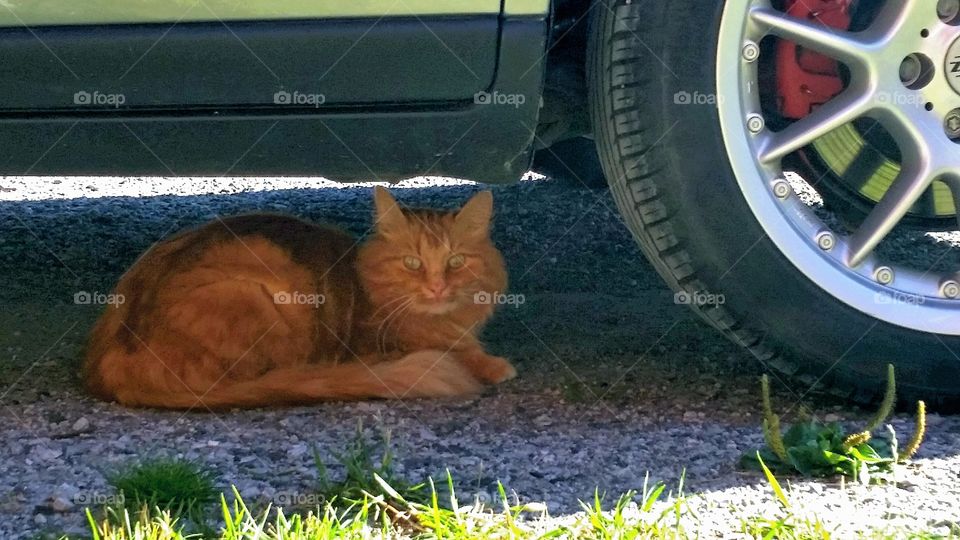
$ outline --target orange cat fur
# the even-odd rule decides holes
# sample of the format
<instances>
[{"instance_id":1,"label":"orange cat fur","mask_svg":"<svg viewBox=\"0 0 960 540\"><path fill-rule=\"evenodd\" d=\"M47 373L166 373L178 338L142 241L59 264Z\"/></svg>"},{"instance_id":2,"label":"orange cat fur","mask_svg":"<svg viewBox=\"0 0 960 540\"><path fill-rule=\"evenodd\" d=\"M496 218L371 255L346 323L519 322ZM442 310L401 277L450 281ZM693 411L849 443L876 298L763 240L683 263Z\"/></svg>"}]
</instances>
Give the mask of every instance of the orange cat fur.
<instances>
[{"instance_id":1,"label":"orange cat fur","mask_svg":"<svg viewBox=\"0 0 960 540\"><path fill-rule=\"evenodd\" d=\"M492 313L495 305L475 301L475 295L502 292L507 285L503 260L489 237L493 200L489 191L476 194L457 212L401 208L385 188L374 192L376 225L373 234L360 246L348 233L285 216L258 214L219 219L163 241L144 254L120 280L115 290L126 302L105 311L92 332L84 365L84 381L94 395L126 405L186 409L216 409L299 404L335 400L448 396L470 394L513 377L516 371L507 360L486 354L476 334Z\"/></svg>"}]
</instances>

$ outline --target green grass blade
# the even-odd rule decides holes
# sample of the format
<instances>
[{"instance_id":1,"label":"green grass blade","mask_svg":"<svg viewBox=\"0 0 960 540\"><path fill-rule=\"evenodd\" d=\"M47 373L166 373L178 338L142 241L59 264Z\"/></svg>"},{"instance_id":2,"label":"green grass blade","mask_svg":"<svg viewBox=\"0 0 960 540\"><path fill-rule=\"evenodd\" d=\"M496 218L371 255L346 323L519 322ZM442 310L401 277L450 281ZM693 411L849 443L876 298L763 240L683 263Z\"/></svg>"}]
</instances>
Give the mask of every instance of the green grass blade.
<instances>
[{"instance_id":1,"label":"green grass blade","mask_svg":"<svg viewBox=\"0 0 960 540\"><path fill-rule=\"evenodd\" d=\"M391 497L401 502L406 503L406 499L397 491L392 487L377 473L373 473L373 477L382 490Z\"/></svg>"},{"instance_id":2,"label":"green grass blade","mask_svg":"<svg viewBox=\"0 0 960 540\"><path fill-rule=\"evenodd\" d=\"M648 512L652 510L653 505L657 502L665 489L666 485L661 483L657 486L643 502L642 509L644 512Z\"/></svg>"},{"instance_id":3,"label":"green grass blade","mask_svg":"<svg viewBox=\"0 0 960 540\"><path fill-rule=\"evenodd\" d=\"M85 509L86 517L91 529L91 536L92 540L101 540L99 531L98 526L89 508Z\"/></svg>"},{"instance_id":4,"label":"green grass blade","mask_svg":"<svg viewBox=\"0 0 960 540\"><path fill-rule=\"evenodd\" d=\"M765 475L777 498L783 506L785 508L789 508L790 504L788 499L776 478L764 462L758 451L757 453L757 458Z\"/></svg>"}]
</instances>

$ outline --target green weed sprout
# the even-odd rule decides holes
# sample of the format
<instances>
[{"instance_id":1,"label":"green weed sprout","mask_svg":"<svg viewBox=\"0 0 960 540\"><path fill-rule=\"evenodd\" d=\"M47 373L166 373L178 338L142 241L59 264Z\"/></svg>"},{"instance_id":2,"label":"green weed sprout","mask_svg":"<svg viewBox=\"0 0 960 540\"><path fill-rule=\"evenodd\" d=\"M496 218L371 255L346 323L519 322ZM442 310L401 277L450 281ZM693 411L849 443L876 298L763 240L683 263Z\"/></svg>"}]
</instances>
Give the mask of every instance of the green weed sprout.
<instances>
[{"instance_id":1,"label":"green weed sprout","mask_svg":"<svg viewBox=\"0 0 960 540\"><path fill-rule=\"evenodd\" d=\"M895 370L893 364L888 364L887 369L887 384L885 394L880 406L874 416L863 431L870 432L875 431L889 416L895 406L896 398L896 387Z\"/></svg>"},{"instance_id":2,"label":"green weed sprout","mask_svg":"<svg viewBox=\"0 0 960 540\"><path fill-rule=\"evenodd\" d=\"M763 432L767 445L780 460L787 461L788 457L782 438L779 416L773 413L770 395L769 382L767 375L761 376L761 392L763 407Z\"/></svg>"},{"instance_id":3,"label":"green weed sprout","mask_svg":"<svg viewBox=\"0 0 960 540\"><path fill-rule=\"evenodd\" d=\"M838 422L824 423L803 409L797 421L784 434L780 424L780 417L773 412L769 379L766 375L761 377L762 427L766 447L760 451L744 455L740 462L745 466L762 471L764 461L774 471L799 473L805 476L850 476L865 483L890 476L895 464L905 461L914 455L922 442L926 425L925 418L926 410L924 402L918 402L915 430L909 442L899 452L897 439L892 427L887 425L888 437L874 439L872 433L883 425L894 409L896 402L896 379L893 365L888 365L886 389L879 408L864 429L847 435Z\"/></svg>"},{"instance_id":4,"label":"green weed sprout","mask_svg":"<svg viewBox=\"0 0 960 540\"><path fill-rule=\"evenodd\" d=\"M911 458L919 448L925 434L926 426L926 407L924 401L918 401L914 433L904 449L897 455L897 461L902 462Z\"/></svg>"}]
</instances>

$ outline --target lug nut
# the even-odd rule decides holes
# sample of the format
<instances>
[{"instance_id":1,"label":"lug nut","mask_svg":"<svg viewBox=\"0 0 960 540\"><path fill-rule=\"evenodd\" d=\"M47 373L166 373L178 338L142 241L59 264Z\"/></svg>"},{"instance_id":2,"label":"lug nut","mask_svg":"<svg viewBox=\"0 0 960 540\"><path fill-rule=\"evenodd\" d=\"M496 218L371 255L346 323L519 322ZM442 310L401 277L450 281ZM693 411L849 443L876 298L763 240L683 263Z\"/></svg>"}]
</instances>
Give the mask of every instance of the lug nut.
<instances>
[{"instance_id":1,"label":"lug nut","mask_svg":"<svg viewBox=\"0 0 960 540\"><path fill-rule=\"evenodd\" d=\"M830 251L836 244L836 238L830 231L824 231L819 233L816 238L818 246L825 251Z\"/></svg>"},{"instance_id":2,"label":"lug nut","mask_svg":"<svg viewBox=\"0 0 960 540\"><path fill-rule=\"evenodd\" d=\"M890 267L884 266L880 266L875 270L874 275L875 280L879 283L885 285L891 284L894 280L894 271Z\"/></svg>"},{"instance_id":3,"label":"lug nut","mask_svg":"<svg viewBox=\"0 0 960 540\"><path fill-rule=\"evenodd\" d=\"M940 294L946 298L953 299L960 297L960 283L954 280L947 280L942 283L940 290Z\"/></svg>"},{"instance_id":4,"label":"lug nut","mask_svg":"<svg viewBox=\"0 0 960 540\"><path fill-rule=\"evenodd\" d=\"M752 114L747 117L747 127L750 132L756 134L760 132L764 129L765 124L762 116L758 114Z\"/></svg>"},{"instance_id":5,"label":"lug nut","mask_svg":"<svg viewBox=\"0 0 960 540\"><path fill-rule=\"evenodd\" d=\"M899 77L903 85L907 88L913 90L918 90L926 86L933 80L936 69L932 62L928 57L921 53L913 53L903 58L899 68Z\"/></svg>"},{"instance_id":6,"label":"lug nut","mask_svg":"<svg viewBox=\"0 0 960 540\"><path fill-rule=\"evenodd\" d=\"M899 70L899 75L902 83L909 88L919 80L923 72L923 68L919 59L914 53L905 57L901 63Z\"/></svg>"},{"instance_id":7,"label":"lug nut","mask_svg":"<svg viewBox=\"0 0 960 540\"><path fill-rule=\"evenodd\" d=\"M760 54L760 50L758 46L755 42L751 41L746 41L742 49L742 58L748 62L755 62L759 58Z\"/></svg>"},{"instance_id":8,"label":"lug nut","mask_svg":"<svg viewBox=\"0 0 960 540\"><path fill-rule=\"evenodd\" d=\"M947 113L944 120L944 129L946 134L950 139L955 140L960 139L960 108L956 108Z\"/></svg>"},{"instance_id":9,"label":"lug nut","mask_svg":"<svg viewBox=\"0 0 960 540\"><path fill-rule=\"evenodd\" d=\"M793 191L790 185L787 181L782 179L777 179L773 184L772 188L774 195L780 199L786 199L790 194Z\"/></svg>"},{"instance_id":10,"label":"lug nut","mask_svg":"<svg viewBox=\"0 0 960 540\"><path fill-rule=\"evenodd\" d=\"M952 25L960 18L960 1L956 0L939 0L937 4L937 12L938 16L942 22Z\"/></svg>"}]
</instances>

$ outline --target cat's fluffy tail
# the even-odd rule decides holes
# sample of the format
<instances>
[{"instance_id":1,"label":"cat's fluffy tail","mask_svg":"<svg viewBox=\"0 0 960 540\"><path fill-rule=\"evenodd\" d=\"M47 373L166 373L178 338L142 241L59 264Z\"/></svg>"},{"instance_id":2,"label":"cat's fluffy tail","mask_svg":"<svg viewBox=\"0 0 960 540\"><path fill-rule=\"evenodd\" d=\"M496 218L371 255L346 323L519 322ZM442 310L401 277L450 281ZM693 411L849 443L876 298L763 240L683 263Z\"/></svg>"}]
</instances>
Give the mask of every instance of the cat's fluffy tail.
<instances>
[{"instance_id":1,"label":"cat's fluffy tail","mask_svg":"<svg viewBox=\"0 0 960 540\"><path fill-rule=\"evenodd\" d=\"M369 365L359 361L333 365L319 365L280 369L268 372L259 378L246 381L234 381L224 380L211 386L205 391L183 387L179 390L172 388L159 389L144 385L123 384L107 397L129 406L189 409L200 411L305 404L327 401L340 401L373 398L393 399L466 395L478 393L483 385L459 362L449 354L436 350L425 350L412 353L398 360Z\"/></svg>"}]
</instances>

